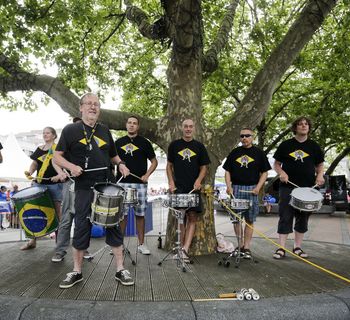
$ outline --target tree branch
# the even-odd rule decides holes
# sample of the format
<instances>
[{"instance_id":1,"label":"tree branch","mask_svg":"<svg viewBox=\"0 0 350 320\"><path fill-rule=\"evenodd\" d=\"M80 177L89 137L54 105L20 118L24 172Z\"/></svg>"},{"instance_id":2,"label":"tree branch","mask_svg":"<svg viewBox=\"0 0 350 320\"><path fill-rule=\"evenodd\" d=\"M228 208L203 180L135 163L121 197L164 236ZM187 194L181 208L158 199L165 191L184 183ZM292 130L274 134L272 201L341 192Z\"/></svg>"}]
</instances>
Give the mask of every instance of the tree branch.
<instances>
[{"instance_id":1,"label":"tree branch","mask_svg":"<svg viewBox=\"0 0 350 320\"><path fill-rule=\"evenodd\" d=\"M138 28L138 29L143 36L149 39L156 40L162 39L162 38L155 30L156 25L154 24L150 24L148 20L148 15L138 7L132 5L132 1L128 0L125 0L124 2L126 6L126 18L130 21L134 23Z\"/></svg>"},{"instance_id":2,"label":"tree branch","mask_svg":"<svg viewBox=\"0 0 350 320\"><path fill-rule=\"evenodd\" d=\"M331 175L337 166L343 158L350 154L350 146L347 146L334 160L329 167L325 173L325 175Z\"/></svg>"},{"instance_id":3,"label":"tree branch","mask_svg":"<svg viewBox=\"0 0 350 320\"><path fill-rule=\"evenodd\" d=\"M236 9L240 1L241 0L233 0L226 10L226 13L222 21L216 38L213 42L208 50L204 55L202 62L202 67L204 72L208 72L211 73L217 69L218 65L218 56L225 46L227 42L230 32L231 32Z\"/></svg>"},{"instance_id":4,"label":"tree branch","mask_svg":"<svg viewBox=\"0 0 350 320\"><path fill-rule=\"evenodd\" d=\"M220 128L214 133L218 141L224 141L225 137L229 136L238 137L239 131L242 126L250 126L254 128L260 123L262 118L266 112L272 98L272 95L278 82L297 56L312 37L316 31L322 24L325 18L336 4L337 0L309 0L308 3L289 30L280 44L274 49L264 65L256 76L242 101L238 112L235 112L231 118ZM221 149L222 159L231 148L227 145Z\"/></svg>"}]
</instances>

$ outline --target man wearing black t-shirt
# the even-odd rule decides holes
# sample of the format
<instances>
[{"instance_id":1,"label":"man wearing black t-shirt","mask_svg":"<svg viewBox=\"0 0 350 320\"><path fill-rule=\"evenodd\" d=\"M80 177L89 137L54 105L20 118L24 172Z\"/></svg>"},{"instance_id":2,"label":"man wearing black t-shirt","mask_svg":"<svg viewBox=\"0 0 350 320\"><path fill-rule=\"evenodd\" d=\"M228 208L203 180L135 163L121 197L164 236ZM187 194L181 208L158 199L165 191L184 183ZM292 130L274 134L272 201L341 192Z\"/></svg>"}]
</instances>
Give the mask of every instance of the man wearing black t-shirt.
<instances>
[{"instance_id":1,"label":"man wearing black t-shirt","mask_svg":"<svg viewBox=\"0 0 350 320\"><path fill-rule=\"evenodd\" d=\"M168 179L169 187L171 193L188 193L194 190L198 192L201 188L202 182L207 172L207 166L210 162L207 151L204 145L198 141L193 139L195 128L194 122L190 119L185 119L182 124L182 138L171 142L168 149L168 158L166 170ZM194 235L197 218L197 214L202 212L201 203L198 207L191 208L186 211L186 225L181 225L181 232L183 236L182 243L185 262L189 261L188 255L187 253L191 244Z\"/></svg>"},{"instance_id":2,"label":"man wearing black t-shirt","mask_svg":"<svg viewBox=\"0 0 350 320\"><path fill-rule=\"evenodd\" d=\"M133 175L129 175L121 180L120 185L124 188L132 188L137 190L138 204L134 209L136 220L136 226L138 238L138 252L147 255L151 253L144 241L145 227L145 215L147 208L147 183L150 176L154 171L158 164L152 145L147 139L139 135L138 136L139 124L139 119L134 116L130 116L126 123L127 135L116 140L115 144L117 149L117 154L125 163L127 167ZM120 223L123 233L125 232L125 227L127 223L127 218L128 212L131 207L125 206L125 219ZM148 159L151 163L150 167L147 169ZM121 173L118 173L117 180L122 176Z\"/></svg>"},{"instance_id":3,"label":"man wearing black t-shirt","mask_svg":"<svg viewBox=\"0 0 350 320\"><path fill-rule=\"evenodd\" d=\"M277 249L273 256L276 259L284 258L286 253L284 249L289 233L293 233L293 221L295 216L294 235L294 245L293 252L303 258L309 257L301 248L302 243L304 236L308 229L308 221L310 213L300 211L294 208L289 204L293 188L292 184L288 184L289 181L301 187L313 187L315 184L320 186L324 184L323 171L324 154L318 144L307 137L311 129L311 121L305 117L300 117L294 121L291 128L294 134L294 138L282 142L277 149L274 155L275 160L274 169L280 177L280 192L278 232L279 236L279 243L283 248Z\"/></svg>"},{"instance_id":4,"label":"man wearing black t-shirt","mask_svg":"<svg viewBox=\"0 0 350 320\"><path fill-rule=\"evenodd\" d=\"M252 227L259 212L258 201L258 195L266 180L267 176L267 172L271 167L264 152L253 145L253 131L249 128L243 128L240 132L240 139L241 145L230 152L223 166L225 170L225 180L227 188L227 193L238 199L244 199L249 200L251 204L248 210L243 211L242 214L246 222ZM253 229L246 225L243 232L243 228L238 224L234 224L234 231L239 237L240 241L239 245L244 258L251 258L250 246L253 233Z\"/></svg>"},{"instance_id":5,"label":"man wearing black t-shirt","mask_svg":"<svg viewBox=\"0 0 350 320\"><path fill-rule=\"evenodd\" d=\"M83 280L82 271L82 265L84 253L89 246L91 231L91 223L88 218L91 214L91 204L94 196L92 188L96 182L103 182L114 179L110 167L110 162L117 164L121 173L125 176L129 174L129 170L117 155L113 139L110 132L107 127L97 122L100 112L100 103L99 99L95 94L87 93L80 100L80 109L82 121L67 125L63 130L54 155L54 162L61 167L68 169L75 178L75 226L72 247L73 245L73 253L74 267L73 272L67 274L67 277L60 283L59 287L63 289L72 287L77 283ZM115 261L117 269L115 279L125 285L133 285L134 283L129 271L123 268L123 235L119 227L106 228L106 243L111 246L115 257ZM85 172L84 170L97 168L105 168L107 169Z\"/></svg>"}]
</instances>

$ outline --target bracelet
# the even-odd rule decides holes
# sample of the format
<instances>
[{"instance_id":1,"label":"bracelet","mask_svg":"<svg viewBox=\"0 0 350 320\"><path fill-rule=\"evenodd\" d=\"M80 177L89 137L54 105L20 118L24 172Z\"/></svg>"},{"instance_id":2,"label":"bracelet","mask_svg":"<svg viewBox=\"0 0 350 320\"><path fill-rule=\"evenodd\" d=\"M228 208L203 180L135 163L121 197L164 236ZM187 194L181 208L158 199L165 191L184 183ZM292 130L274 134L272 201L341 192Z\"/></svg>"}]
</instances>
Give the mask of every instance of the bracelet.
<instances>
[{"instance_id":1,"label":"bracelet","mask_svg":"<svg viewBox=\"0 0 350 320\"><path fill-rule=\"evenodd\" d=\"M126 165L125 164L125 162L123 161L119 161L121 162L117 163L117 167L118 166L122 164Z\"/></svg>"}]
</instances>

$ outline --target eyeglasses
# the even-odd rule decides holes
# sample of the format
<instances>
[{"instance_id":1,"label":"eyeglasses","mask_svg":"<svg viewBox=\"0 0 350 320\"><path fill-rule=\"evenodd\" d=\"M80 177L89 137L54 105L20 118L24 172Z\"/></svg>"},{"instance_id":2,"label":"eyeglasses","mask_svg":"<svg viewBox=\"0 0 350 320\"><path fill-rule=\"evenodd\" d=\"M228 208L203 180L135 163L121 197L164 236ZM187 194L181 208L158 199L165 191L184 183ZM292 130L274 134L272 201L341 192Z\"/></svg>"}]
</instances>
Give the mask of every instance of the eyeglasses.
<instances>
[{"instance_id":1,"label":"eyeglasses","mask_svg":"<svg viewBox=\"0 0 350 320\"><path fill-rule=\"evenodd\" d=\"M248 138L252 136L251 134L240 134L240 138L246 138L244 137Z\"/></svg>"},{"instance_id":2,"label":"eyeglasses","mask_svg":"<svg viewBox=\"0 0 350 320\"><path fill-rule=\"evenodd\" d=\"M100 104L98 103L86 102L81 103L84 104L90 107L92 106L99 107L100 107Z\"/></svg>"}]
</instances>

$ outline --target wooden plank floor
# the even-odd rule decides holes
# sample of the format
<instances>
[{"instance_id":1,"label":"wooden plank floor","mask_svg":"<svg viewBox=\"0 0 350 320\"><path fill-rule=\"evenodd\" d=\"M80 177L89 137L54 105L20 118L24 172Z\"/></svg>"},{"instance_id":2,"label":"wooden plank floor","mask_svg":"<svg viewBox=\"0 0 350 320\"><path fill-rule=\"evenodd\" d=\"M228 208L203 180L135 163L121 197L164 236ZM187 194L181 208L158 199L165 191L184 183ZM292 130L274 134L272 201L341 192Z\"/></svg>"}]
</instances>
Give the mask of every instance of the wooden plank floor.
<instances>
[{"instance_id":1,"label":"wooden plank floor","mask_svg":"<svg viewBox=\"0 0 350 320\"><path fill-rule=\"evenodd\" d=\"M272 260L273 246L262 239L254 238L252 250L256 261L245 260L241 261L239 268L235 268L233 260L230 267L218 266L219 255L197 257L195 263L190 265L186 273L177 268L175 261L171 260L166 261L159 267L158 262L163 258L166 252L157 248L157 237L149 236L145 239L152 253L149 257L136 253L136 237L126 238L125 242L137 266L132 265L131 260L127 257L125 261L125 267L129 269L135 280L135 285L127 287L121 285L114 280L115 268L113 257L107 249L98 254L91 262L84 262L83 271L84 281L70 289L64 290L58 288L59 283L65 278L65 273L72 271L72 259L70 251L62 263L54 263L50 261L54 251L54 241L45 240L39 241L36 249L24 252L19 250L21 243L0 243L0 257L1 261L0 276L0 294L40 298L105 301L187 301L196 299L217 298L220 293L225 293L244 288L253 288L263 297L291 296L295 295L327 292L331 292L348 287L349 283L328 274L316 267L308 264L289 256L281 261ZM344 277L350 278L350 246L320 242L304 241L304 248L311 256L310 261ZM103 239L93 239L91 243L90 252L96 251L105 245ZM293 244L288 243L288 248Z\"/></svg>"}]
</instances>

